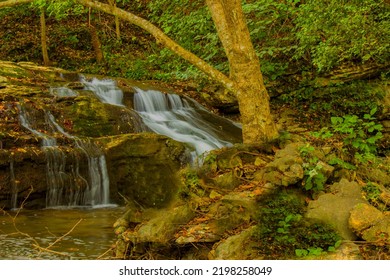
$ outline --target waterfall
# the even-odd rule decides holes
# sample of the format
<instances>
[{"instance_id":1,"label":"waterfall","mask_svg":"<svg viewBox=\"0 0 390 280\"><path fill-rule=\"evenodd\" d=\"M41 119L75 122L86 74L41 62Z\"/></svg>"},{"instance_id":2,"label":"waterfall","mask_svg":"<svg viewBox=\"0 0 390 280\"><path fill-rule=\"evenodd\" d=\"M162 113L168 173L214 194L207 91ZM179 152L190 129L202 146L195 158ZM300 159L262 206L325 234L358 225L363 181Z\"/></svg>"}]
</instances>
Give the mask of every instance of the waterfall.
<instances>
[{"instance_id":1,"label":"waterfall","mask_svg":"<svg viewBox=\"0 0 390 280\"><path fill-rule=\"evenodd\" d=\"M84 191L82 199L84 205L109 205L109 180L106 162L104 154L101 151L93 142L89 141L82 140L67 133L56 121L54 117L50 112L46 112L50 124L55 127L56 130L66 137L70 139L74 140L75 145L78 149L84 153L87 159L88 163L89 182L86 190Z\"/></svg>"},{"instance_id":2,"label":"waterfall","mask_svg":"<svg viewBox=\"0 0 390 280\"><path fill-rule=\"evenodd\" d=\"M88 180L83 177L80 173L79 159L75 156L71 163L67 163L67 156L57 144L56 138L46 133L41 132L34 128L32 124L33 120L26 110L24 106L19 106L19 117L21 125L42 140L41 147L46 156L46 180L47 184L46 203L46 207L71 206L86 206L107 205L109 202L109 182L105 157L98 147L93 143L81 140L67 133L56 121L53 115L49 112L45 112L45 125L51 128L52 133L58 132L68 138L73 140L77 149L79 149L86 156L88 163Z\"/></svg>"},{"instance_id":3,"label":"waterfall","mask_svg":"<svg viewBox=\"0 0 390 280\"><path fill-rule=\"evenodd\" d=\"M89 90L95 93L95 94L101 101L101 102L119 106L123 106L122 104L123 96L123 92L116 86L116 82L112 80L108 79L98 80L100 79L94 78L90 81L88 81L83 77L81 77L81 81L84 85L86 90Z\"/></svg>"},{"instance_id":4,"label":"waterfall","mask_svg":"<svg viewBox=\"0 0 390 280\"><path fill-rule=\"evenodd\" d=\"M167 136L177 141L185 143L193 150L192 154L194 159L207 151L233 145L230 141L221 139L221 126L216 125L210 119L212 114L208 113L208 119L204 118L187 99L181 97L175 94L165 94L159 91L153 90L143 90L136 87L136 93L134 97L134 108L140 115L146 126L153 132ZM198 105L199 110L205 110ZM231 122L229 126L234 126ZM190 102L195 103L195 101Z\"/></svg>"},{"instance_id":5,"label":"waterfall","mask_svg":"<svg viewBox=\"0 0 390 280\"><path fill-rule=\"evenodd\" d=\"M232 145L232 142L239 142L237 135L241 135L240 128L232 123L207 111L193 100L183 98L176 94L165 94L159 91L153 90L142 90L138 88L134 88L136 92L134 96L134 108L140 116L144 124L142 131L151 131L171 138L177 141L187 144L191 151L193 160L206 152L216 149ZM115 81L107 79L101 80L94 78L89 82L83 76L80 81L85 85L85 89L92 91L103 102L118 106L123 106L123 93L117 86ZM232 134L236 135L225 140L227 132L223 130L229 126Z\"/></svg>"}]
</instances>

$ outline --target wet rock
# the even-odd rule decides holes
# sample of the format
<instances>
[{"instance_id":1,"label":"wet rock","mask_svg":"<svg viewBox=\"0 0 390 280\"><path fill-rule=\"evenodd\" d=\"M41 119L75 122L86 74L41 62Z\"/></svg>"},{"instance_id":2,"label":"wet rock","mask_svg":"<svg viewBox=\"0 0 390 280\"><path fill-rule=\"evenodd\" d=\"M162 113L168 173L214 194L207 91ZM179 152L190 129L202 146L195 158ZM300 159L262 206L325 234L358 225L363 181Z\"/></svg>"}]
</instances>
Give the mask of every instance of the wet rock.
<instances>
[{"instance_id":1,"label":"wet rock","mask_svg":"<svg viewBox=\"0 0 390 280\"><path fill-rule=\"evenodd\" d=\"M364 168L359 170L367 179L367 181L375 182L384 186L390 186L390 175L386 172L383 170L376 168Z\"/></svg>"},{"instance_id":2,"label":"wet rock","mask_svg":"<svg viewBox=\"0 0 390 280\"><path fill-rule=\"evenodd\" d=\"M235 175L234 171L229 171L231 172L224 173L213 178L212 180L215 186L219 187L218 188L231 190L238 186L241 182L239 178Z\"/></svg>"},{"instance_id":3,"label":"wet rock","mask_svg":"<svg viewBox=\"0 0 390 280\"><path fill-rule=\"evenodd\" d=\"M378 221L371 227L361 233L361 237L365 240L369 242L378 242L378 244L388 244L390 241L390 216L385 216L384 218Z\"/></svg>"},{"instance_id":4,"label":"wet rock","mask_svg":"<svg viewBox=\"0 0 390 280\"><path fill-rule=\"evenodd\" d=\"M307 218L320 221L332 226L345 240L356 240L357 237L355 233L350 229L349 224L350 211L358 204L367 204L367 201L362 196L361 186L356 182L350 182L343 178L340 182L336 183L331 186L331 193L327 193L319 196L317 200L310 201L306 215Z\"/></svg>"},{"instance_id":5,"label":"wet rock","mask_svg":"<svg viewBox=\"0 0 390 280\"><path fill-rule=\"evenodd\" d=\"M247 224L254 219L257 212L257 205L255 197L251 196L251 192L242 192L238 193L232 193L224 196L218 201L210 206L207 212L204 216L196 218L183 228L176 239L176 243L180 244L184 244L198 242L215 242L220 240L227 231L232 230L243 224Z\"/></svg>"},{"instance_id":6,"label":"wet rock","mask_svg":"<svg viewBox=\"0 0 390 280\"><path fill-rule=\"evenodd\" d=\"M149 242L165 244L174 238L174 233L184 224L194 217L195 213L193 209L187 205L179 206L170 209L166 209L162 210L150 220L145 222L138 227L134 230L125 231L122 235L123 239L133 244Z\"/></svg>"},{"instance_id":7,"label":"wet rock","mask_svg":"<svg viewBox=\"0 0 390 280\"><path fill-rule=\"evenodd\" d=\"M343 243L337 248L335 252L330 252L326 254L323 254L318 257L314 257L313 259L318 260L362 260L363 258L360 253L360 251L359 246L351 242L346 242L344 243Z\"/></svg>"}]
</instances>

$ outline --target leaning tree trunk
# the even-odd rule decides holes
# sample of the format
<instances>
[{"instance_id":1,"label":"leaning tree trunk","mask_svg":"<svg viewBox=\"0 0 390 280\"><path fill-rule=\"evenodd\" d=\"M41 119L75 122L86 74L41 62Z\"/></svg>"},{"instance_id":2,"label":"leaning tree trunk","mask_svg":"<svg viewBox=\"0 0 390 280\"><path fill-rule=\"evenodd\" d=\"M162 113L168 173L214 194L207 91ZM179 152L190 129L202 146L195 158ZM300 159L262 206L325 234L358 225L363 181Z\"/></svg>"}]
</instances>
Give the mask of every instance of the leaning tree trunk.
<instances>
[{"instance_id":1,"label":"leaning tree trunk","mask_svg":"<svg viewBox=\"0 0 390 280\"><path fill-rule=\"evenodd\" d=\"M43 8L41 8L40 20L41 30L41 42L42 52L44 64L45 66L49 66L50 62L47 47L46 26L45 13L45 12Z\"/></svg>"},{"instance_id":2,"label":"leaning tree trunk","mask_svg":"<svg viewBox=\"0 0 390 280\"><path fill-rule=\"evenodd\" d=\"M101 2L90 0L75 0L79 3L85 6L99 10L112 15L117 16L121 19L129 22L134 25L138 26L148 32L155 37L156 41L192 64L202 71L212 79L222 84L225 88L234 93L235 93L234 83L225 75L211 66L206 62L187 50L182 47L175 42L166 35L157 27L148 21L131 13L110 5L101 3Z\"/></svg>"},{"instance_id":3,"label":"leaning tree trunk","mask_svg":"<svg viewBox=\"0 0 390 280\"><path fill-rule=\"evenodd\" d=\"M6 1L0 2L0 8L7 7L11 7L17 5L28 3L30 3L34 1L32 0L10 0Z\"/></svg>"},{"instance_id":4,"label":"leaning tree trunk","mask_svg":"<svg viewBox=\"0 0 390 280\"><path fill-rule=\"evenodd\" d=\"M238 90L236 95L239 105L243 127L243 134L244 142L253 144L262 143L277 137L278 133L270 112L269 100L269 96L265 87L260 67L260 63L252 44L247 26L242 9L242 5L240 0L206 0L208 6L217 29L218 35L223 45L229 61L230 75Z\"/></svg>"}]
</instances>

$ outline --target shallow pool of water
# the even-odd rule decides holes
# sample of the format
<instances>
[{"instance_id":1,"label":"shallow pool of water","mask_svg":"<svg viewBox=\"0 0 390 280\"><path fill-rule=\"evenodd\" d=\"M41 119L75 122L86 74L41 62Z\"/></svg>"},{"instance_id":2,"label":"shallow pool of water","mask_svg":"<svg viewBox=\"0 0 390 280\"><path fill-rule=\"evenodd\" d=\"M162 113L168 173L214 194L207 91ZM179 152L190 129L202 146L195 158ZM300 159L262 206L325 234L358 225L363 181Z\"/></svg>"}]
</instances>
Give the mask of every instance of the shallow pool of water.
<instances>
[{"instance_id":1,"label":"shallow pool of water","mask_svg":"<svg viewBox=\"0 0 390 280\"><path fill-rule=\"evenodd\" d=\"M0 213L0 259L90 259L107 258L112 257L112 253L108 252L115 241L115 237L112 225L123 212L125 208L115 207L109 208L95 208L61 209L25 210L20 211L16 218L12 218L18 213L15 211Z\"/></svg>"}]
</instances>

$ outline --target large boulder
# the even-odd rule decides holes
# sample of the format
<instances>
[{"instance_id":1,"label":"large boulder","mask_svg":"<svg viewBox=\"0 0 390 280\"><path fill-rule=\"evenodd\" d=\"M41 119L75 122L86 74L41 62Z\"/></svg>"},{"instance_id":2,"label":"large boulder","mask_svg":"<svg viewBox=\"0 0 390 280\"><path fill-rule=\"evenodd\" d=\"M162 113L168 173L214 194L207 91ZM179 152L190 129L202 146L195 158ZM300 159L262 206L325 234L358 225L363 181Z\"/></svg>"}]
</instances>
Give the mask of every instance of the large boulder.
<instances>
[{"instance_id":1,"label":"large boulder","mask_svg":"<svg viewBox=\"0 0 390 280\"><path fill-rule=\"evenodd\" d=\"M357 236L349 226L350 211L358 204L367 204L368 202L362 197L362 187L356 182L350 182L343 178L340 182L336 183L331 186L331 192L319 196L317 200L310 201L306 215L307 218L320 221L332 226L345 240L356 240Z\"/></svg>"},{"instance_id":2,"label":"large boulder","mask_svg":"<svg viewBox=\"0 0 390 280\"><path fill-rule=\"evenodd\" d=\"M180 181L177 176L177 172L186 158L186 148L180 143L160 135L149 133L142 133L140 134L131 134L101 138L100 142L105 143L105 151L107 162L112 198L119 202L122 196L131 201L135 201L144 207L161 207L170 203L171 199L175 198L180 185Z\"/></svg>"}]
</instances>

